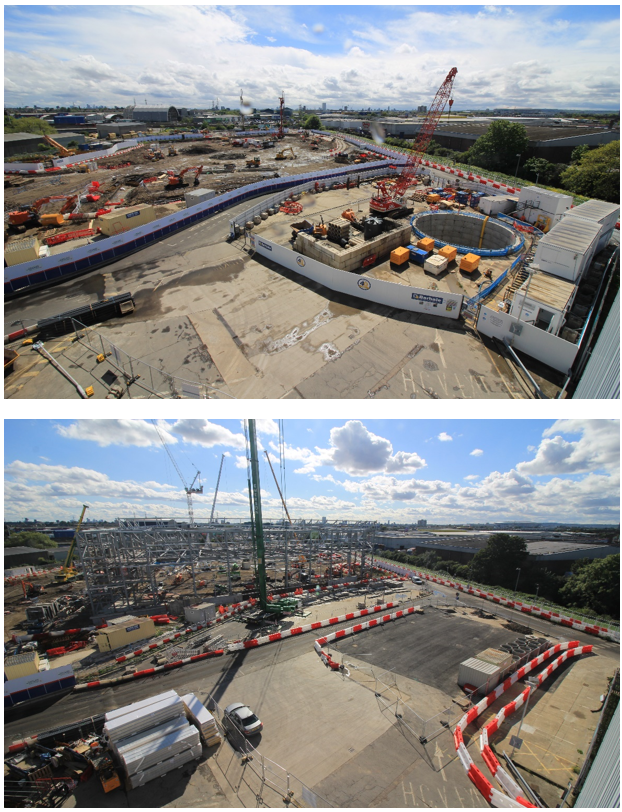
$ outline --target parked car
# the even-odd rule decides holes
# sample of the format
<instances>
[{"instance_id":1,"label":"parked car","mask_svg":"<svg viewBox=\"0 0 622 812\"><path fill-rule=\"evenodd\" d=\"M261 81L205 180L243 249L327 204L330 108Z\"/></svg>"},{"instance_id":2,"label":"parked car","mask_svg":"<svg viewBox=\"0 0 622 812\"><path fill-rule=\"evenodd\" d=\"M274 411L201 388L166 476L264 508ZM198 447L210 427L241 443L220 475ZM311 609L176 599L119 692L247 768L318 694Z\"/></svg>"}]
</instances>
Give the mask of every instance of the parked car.
<instances>
[{"instance_id":1,"label":"parked car","mask_svg":"<svg viewBox=\"0 0 622 812\"><path fill-rule=\"evenodd\" d=\"M224 726L229 729L235 729L247 737L258 734L263 728L263 724L253 712L243 703L238 702L231 704L225 708L223 722Z\"/></svg>"},{"instance_id":2,"label":"parked car","mask_svg":"<svg viewBox=\"0 0 622 812\"><path fill-rule=\"evenodd\" d=\"M424 582L420 577L416 576L412 576L411 580L412 580L413 583L418 585L422 585L425 583Z\"/></svg>"}]
</instances>

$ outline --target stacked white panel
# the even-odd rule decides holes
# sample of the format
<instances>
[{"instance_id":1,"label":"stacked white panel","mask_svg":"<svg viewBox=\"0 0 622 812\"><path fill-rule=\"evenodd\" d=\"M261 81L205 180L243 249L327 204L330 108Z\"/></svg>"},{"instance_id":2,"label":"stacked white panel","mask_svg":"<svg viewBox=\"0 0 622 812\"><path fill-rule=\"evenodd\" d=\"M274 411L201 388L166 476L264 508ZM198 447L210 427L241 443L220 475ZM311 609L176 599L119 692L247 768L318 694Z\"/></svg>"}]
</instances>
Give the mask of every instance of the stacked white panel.
<instances>
[{"instance_id":1,"label":"stacked white panel","mask_svg":"<svg viewBox=\"0 0 622 812\"><path fill-rule=\"evenodd\" d=\"M186 727L162 737L144 742L138 742L132 747L121 752L121 762L128 776L150 769L161 763L200 744L199 732L195 727L186 723Z\"/></svg>"},{"instance_id":2,"label":"stacked white panel","mask_svg":"<svg viewBox=\"0 0 622 812\"><path fill-rule=\"evenodd\" d=\"M187 727L188 723L186 717L182 715L170 721L119 741L110 743L110 748L120 760L125 752L127 752L140 744L144 744L153 739L158 739Z\"/></svg>"},{"instance_id":3,"label":"stacked white panel","mask_svg":"<svg viewBox=\"0 0 622 812\"><path fill-rule=\"evenodd\" d=\"M221 736L213 716L203 705L196 695L190 693L183 696L182 700L186 708L187 714L192 723L199 729L202 738L207 746L213 746L221 742Z\"/></svg>"},{"instance_id":4,"label":"stacked white panel","mask_svg":"<svg viewBox=\"0 0 622 812\"><path fill-rule=\"evenodd\" d=\"M140 710L150 705L166 699L178 697L177 691L171 690L147 698L138 702L110 711L105 714L105 721L106 723L132 712Z\"/></svg>"},{"instance_id":5,"label":"stacked white panel","mask_svg":"<svg viewBox=\"0 0 622 812\"><path fill-rule=\"evenodd\" d=\"M199 744L194 746L190 749L160 763L153 767L129 777L128 782L130 788L133 789L143 785L156 778L162 777L171 771L193 760L200 758L202 751L202 746Z\"/></svg>"},{"instance_id":6,"label":"stacked white panel","mask_svg":"<svg viewBox=\"0 0 622 812\"><path fill-rule=\"evenodd\" d=\"M180 698L176 696L152 704L146 707L126 714L106 723L103 733L110 742L117 742L168 721L184 714L185 710Z\"/></svg>"}]
</instances>

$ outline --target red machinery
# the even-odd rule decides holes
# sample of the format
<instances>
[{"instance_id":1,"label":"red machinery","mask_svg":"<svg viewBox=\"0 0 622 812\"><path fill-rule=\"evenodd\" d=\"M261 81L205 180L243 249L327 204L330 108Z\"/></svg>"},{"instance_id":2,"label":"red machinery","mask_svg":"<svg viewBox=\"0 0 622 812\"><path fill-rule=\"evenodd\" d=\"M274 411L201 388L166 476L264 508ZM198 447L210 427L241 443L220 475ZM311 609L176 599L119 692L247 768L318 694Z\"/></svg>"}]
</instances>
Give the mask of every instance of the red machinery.
<instances>
[{"instance_id":1,"label":"red machinery","mask_svg":"<svg viewBox=\"0 0 622 812\"><path fill-rule=\"evenodd\" d=\"M21 584L24 596L25 599L37 596L45 591L43 585L38 585L22 580Z\"/></svg>"},{"instance_id":2,"label":"red machinery","mask_svg":"<svg viewBox=\"0 0 622 812\"><path fill-rule=\"evenodd\" d=\"M451 95L454 79L457 73L457 68L453 67L450 71L438 91L423 123L414 144L413 149L401 173L393 187L389 191L383 181L378 183L379 194L370 200L370 213L377 216L397 216L405 211L406 207L400 200L407 188L413 184L417 169L430 142L445 107Z\"/></svg>"},{"instance_id":3,"label":"red machinery","mask_svg":"<svg viewBox=\"0 0 622 812\"><path fill-rule=\"evenodd\" d=\"M197 186L199 183L199 177L201 174L203 169L203 165L196 167L188 167L184 169L177 175L173 172L169 170L168 175L168 188L171 188L184 185L183 178L186 173L190 171L195 171L194 184L192 185Z\"/></svg>"},{"instance_id":4,"label":"red machinery","mask_svg":"<svg viewBox=\"0 0 622 812\"><path fill-rule=\"evenodd\" d=\"M66 200L60 210L52 215L52 219L58 214L62 214L71 209L77 200L77 195L68 196L64 195L47 197L37 200L26 210L9 212L9 224L13 226L24 225L30 221L38 217L40 208L51 201L58 200ZM42 215L38 218L43 226L49 224L44 219L50 215Z\"/></svg>"}]
</instances>

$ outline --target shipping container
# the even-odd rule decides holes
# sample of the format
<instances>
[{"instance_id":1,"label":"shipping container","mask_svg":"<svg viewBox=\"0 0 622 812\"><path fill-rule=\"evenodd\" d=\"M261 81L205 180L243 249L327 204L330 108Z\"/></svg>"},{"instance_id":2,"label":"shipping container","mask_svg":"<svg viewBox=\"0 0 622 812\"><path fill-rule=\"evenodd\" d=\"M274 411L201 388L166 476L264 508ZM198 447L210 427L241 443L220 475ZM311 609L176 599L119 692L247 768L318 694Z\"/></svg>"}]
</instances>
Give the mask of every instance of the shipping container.
<instances>
[{"instance_id":1,"label":"shipping container","mask_svg":"<svg viewBox=\"0 0 622 812\"><path fill-rule=\"evenodd\" d=\"M477 654L475 658L484 662L493 664L504 670L512 664L513 658L511 654L507 652L492 648L488 648L482 652Z\"/></svg>"},{"instance_id":2,"label":"shipping container","mask_svg":"<svg viewBox=\"0 0 622 812\"><path fill-rule=\"evenodd\" d=\"M26 677L39 672L39 657L37 652L33 651L9 657L4 660L4 668L5 680L13 680L22 677Z\"/></svg>"},{"instance_id":3,"label":"shipping container","mask_svg":"<svg viewBox=\"0 0 622 812\"><path fill-rule=\"evenodd\" d=\"M186 208L188 208L211 199L217 195L213 189L196 189L191 191L185 192L184 199L185 197Z\"/></svg>"},{"instance_id":4,"label":"shipping container","mask_svg":"<svg viewBox=\"0 0 622 812\"><path fill-rule=\"evenodd\" d=\"M39 251L41 246L39 240L33 236L27 239L11 242L5 245L5 261L7 266L11 266L30 261L39 259Z\"/></svg>"},{"instance_id":5,"label":"shipping container","mask_svg":"<svg viewBox=\"0 0 622 812\"><path fill-rule=\"evenodd\" d=\"M544 272L572 282L579 282L594 257L600 234L600 225L577 217L565 217L541 238L536 249L533 265Z\"/></svg>"},{"instance_id":6,"label":"shipping container","mask_svg":"<svg viewBox=\"0 0 622 812\"><path fill-rule=\"evenodd\" d=\"M458 684L462 687L466 684L471 685L478 689L478 693L485 695L495 688L499 681L502 669L491 663L484 662L478 659L471 658L459 664Z\"/></svg>"},{"instance_id":7,"label":"shipping container","mask_svg":"<svg viewBox=\"0 0 622 812\"><path fill-rule=\"evenodd\" d=\"M205 602L198 605L184 607L184 613L186 622L190 624L211 622L215 617L216 608L214 603ZM245 568L243 564L241 568Z\"/></svg>"},{"instance_id":8,"label":"shipping container","mask_svg":"<svg viewBox=\"0 0 622 812\"><path fill-rule=\"evenodd\" d=\"M147 205L139 205L118 210L102 215L96 219L102 234L110 236L128 231L139 226L147 224L156 220L153 206Z\"/></svg>"},{"instance_id":9,"label":"shipping container","mask_svg":"<svg viewBox=\"0 0 622 812\"><path fill-rule=\"evenodd\" d=\"M479 204L479 211L484 214L493 216L499 213L506 213L514 210L519 199L507 196L499 195L482 198Z\"/></svg>"}]
</instances>

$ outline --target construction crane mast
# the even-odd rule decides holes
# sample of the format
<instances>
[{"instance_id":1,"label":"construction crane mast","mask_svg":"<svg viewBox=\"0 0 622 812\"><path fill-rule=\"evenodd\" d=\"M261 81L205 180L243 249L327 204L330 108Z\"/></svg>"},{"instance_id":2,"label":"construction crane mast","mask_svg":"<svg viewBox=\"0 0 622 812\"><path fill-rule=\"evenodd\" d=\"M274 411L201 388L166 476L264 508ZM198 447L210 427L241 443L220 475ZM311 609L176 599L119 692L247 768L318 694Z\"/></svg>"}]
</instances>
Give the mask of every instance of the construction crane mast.
<instances>
[{"instance_id":1,"label":"construction crane mast","mask_svg":"<svg viewBox=\"0 0 622 812\"><path fill-rule=\"evenodd\" d=\"M74 534L71 543L65 562L60 572L55 577L56 583L65 583L72 580L76 577L77 572L73 563L73 558L78 536L88 505L83 504L82 511Z\"/></svg>"},{"instance_id":2,"label":"construction crane mast","mask_svg":"<svg viewBox=\"0 0 622 812\"><path fill-rule=\"evenodd\" d=\"M251 507L251 514L253 518L253 530L257 562L257 575L260 605L262 610L268 610L266 569L265 562L265 546L262 514L258 457L257 448L255 420L248 419L251 477L251 492L252 496Z\"/></svg>"},{"instance_id":3,"label":"construction crane mast","mask_svg":"<svg viewBox=\"0 0 622 812\"><path fill-rule=\"evenodd\" d=\"M378 183L379 194L370 200L370 213L379 216L396 216L404 211L405 207L401 199L408 187L413 184L417 170L428 147L444 109L451 96L452 89L457 70L454 66L450 71L436 94L418 134L407 162L392 189L388 190L383 182Z\"/></svg>"},{"instance_id":4,"label":"construction crane mast","mask_svg":"<svg viewBox=\"0 0 622 812\"><path fill-rule=\"evenodd\" d=\"M197 472L189 487L163 436L155 420L151 420L162 444L166 451L184 487L187 498L188 513L190 526L194 526L194 517L192 501L192 494L203 494L203 487L200 482L200 472L197 468ZM198 479L199 487L195 488L194 486Z\"/></svg>"},{"instance_id":5,"label":"construction crane mast","mask_svg":"<svg viewBox=\"0 0 622 812\"><path fill-rule=\"evenodd\" d=\"M239 100L241 117L241 130L244 131L245 123L244 113L243 112L245 105L243 97L243 91L241 88L240 92L240 96Z\"/></svg>"},{"instance_id":6,"label":"construction crane mast","mask_svg":"<svg viewBox=\"0 0 622 812\"><path fill-rule=\"evenodd\" d=\"M265 454L267 459L280 497L282 502L283 507L290 525L294 524L293 523L288 510L283 493L280 486L278 481L273 467L270 458L268 451L266 449Z\"/></svg>"},{"instance_id":7,"label":"construction crane mast","mask_svg":"<svg viewBox=\"0 0 622 812\"><path fill-rule=\"evenodd\" d=\"M277 139L282 139L284 136L283 126L284 116L284 90L279 98L279 103L280 107L279 109L280 117L279 130L277 134Z\"/></svg>"},{"instance_id":8,"label":"construction crane mast","mask_svg":"<svg viewBox=\"0 0 622 812\"><path fill-rule=\"evenodd\" d=\"M219 470L213 501L212 506L210 518L210 524L213 522L217 497L218 493L221 476L223 465L225 458L225 454L222 454Z\"/></svg>"}]
</instances>

